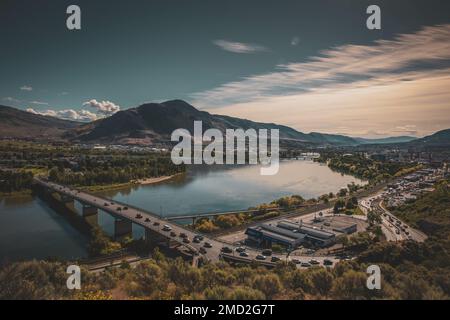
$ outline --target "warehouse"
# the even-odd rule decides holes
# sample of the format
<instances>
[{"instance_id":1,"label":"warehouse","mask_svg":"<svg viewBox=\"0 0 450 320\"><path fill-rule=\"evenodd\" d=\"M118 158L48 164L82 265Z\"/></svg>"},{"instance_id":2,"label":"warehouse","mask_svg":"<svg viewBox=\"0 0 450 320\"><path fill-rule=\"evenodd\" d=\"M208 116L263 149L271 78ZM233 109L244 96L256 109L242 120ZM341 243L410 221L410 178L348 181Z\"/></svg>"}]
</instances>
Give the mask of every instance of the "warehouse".
<instances>
[{"instance_id":1,"label":"warehouse","mask_svg":"<svg viewBox=\"0 0 450 320\"><path fill-rule=\"evenodd\" d=\"M289 221L283 220L278 223L276 227L265 223L255 227L250 227L246 230L246 234L248 237L248 241L252 242L264 247L269 247L274 244L278 244L291 249L297 248L300 244L308 243L313 245L322 247L334 244L336 240L336 236L334 233L318 229L311 226L295 224Z\"/></svg>"},{"instance_id":2,"label":"warehouse","mask_svg":"<svg viewBox=\"0 0 450 320\"><path fill-rule=\"evenodd\" d=\"M334 233L308 225L304 224L298 224L291 222L287 220L283 220L278 223L278 227L281 228L293 231L294 232L305 235L305 239L310 243L321 247L331 245L335 243L336 237Z\"/></svg>"},{"instance_id":3,"label":"warehouse","mask_svg":"<svg viewBox=\"0 0 450 320\"><path fill-rule=\"evenodd\" d=\"M247 228L246 233L248 237L248 241L255 243L259 246L264 247L270 247L274 244L278 244L288 248L293 249L297 247L304 242L305 236L304 234L296 233L289 230L266 224L261 225Z\"/></svg>"}]
</instances>

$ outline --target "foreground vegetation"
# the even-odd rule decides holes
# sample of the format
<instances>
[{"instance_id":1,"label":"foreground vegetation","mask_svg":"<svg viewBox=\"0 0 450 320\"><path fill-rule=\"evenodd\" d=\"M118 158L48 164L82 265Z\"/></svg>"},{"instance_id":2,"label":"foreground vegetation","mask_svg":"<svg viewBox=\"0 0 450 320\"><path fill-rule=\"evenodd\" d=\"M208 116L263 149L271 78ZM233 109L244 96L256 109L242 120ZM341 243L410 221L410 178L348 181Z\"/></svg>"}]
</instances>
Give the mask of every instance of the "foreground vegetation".
<instances>
[{"instance_id":1,"label":"foreground vegetation","mask_svg":"<svg viewBox=\"0 0 450 320\"><path fill-rule=\"evenodd\" d=\"M11 264L3 267L0 272L0 299L176 299L448 299L450 294L450 273L448 269L448 255L430 264L441 252L431 253L429 245L422 246L410 242L400 247L394 244L378 243L371 249L366 251L358 261L347 261L339 263L333 270L320 267L300 270L293 265L281 264L272 270L254 265L246 265L232 266L224 262L206 265L200 268L195 268L181 259L167 259L158 252L154 253L152 259L132 268L125 264L120 268L112 268L100 274L91 274L84 269L82 279L82 290L73 292L65 287L67 276L65 272L66 264L59 262L34 261ZM382 271L382 290L367 290L366 285L367 275L365 271L368 265L377 263Z\"/></svg>"}]
</instances>

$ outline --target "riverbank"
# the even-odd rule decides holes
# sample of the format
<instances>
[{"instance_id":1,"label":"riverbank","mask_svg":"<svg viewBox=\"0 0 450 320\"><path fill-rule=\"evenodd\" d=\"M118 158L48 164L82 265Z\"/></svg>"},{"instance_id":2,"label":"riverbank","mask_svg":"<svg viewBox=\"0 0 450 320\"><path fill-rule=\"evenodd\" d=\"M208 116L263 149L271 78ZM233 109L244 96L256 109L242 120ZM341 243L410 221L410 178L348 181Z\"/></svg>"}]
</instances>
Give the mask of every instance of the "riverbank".
<instances>
[{"instance_id":1,"label":"riverbank","mask_svg":"<svg viewBox=\"0 0 450 320\"><path fill-rule=\"evenodd\" d=\"M155 177L136 180L124 183L111 184L107 185L101 185L89 186L79 187L80 190L96 193L97 192L104 192L118 190L135 186L144 185L150 185L159 183L166 182L174 178L184 174L185 173L179 173L173 175L167 176Z\"/></svg>"},{"instance_id":2,"label":"riverbank","mask_svg":"<svg viewBox=\"0 0 450 320\"><path fill-rule=\"evenodd\" d=\"M390 180L386 182L366 186L347 196L328 199L327 203L322 201L314 203L308 203L306 199L304 207L296 208L282 208L280 207L276 209L272 208L269 213L278 213L273 215L269 214L260 216L256 219L251 217L238 222L231 226L227 226L222 223L220 226L215 224L214 221L218 218L229 220L230 216L234 216L236 215L228 215L218 216L213 219L201 219L194 225L189 226L194 230L205 233L213 237L219 237L243 231L248 227L255 226L261 223L267 223L282 218L287 219L325 210L333 208L336 202L340 199L345 201L352 197L361 198L369 196L378 192L387 186L389 182L395 180ZM200 230L198 228L198 222L203 222L212 229L206 233L204 229ZM351 210L352 214L348 216L359 215L364 215L364 213L357 207ZM292 198L292 196L283 198L281 199ZM233 220L239 220L236 216Z\"/></svg>"},{"instance_id":3,"label":"riverbank","mask_svg":"<svg viewBox=\"0 0 450 320\"><path fill-rule=\"evenodd\" d=\"M32 194L32 190L30 189L25 189L20 191L6 192L0 192L0 199L8 197L8 198L13 197L18 197L31 196Z\"/></svg>"},{"instance_id":4,"label":"riverbank","mask_svg":"<svg viewBox=\"0 0 450 320\"><path fill-rule=\"evenodd\" d=\"M164 182L172 179L183 174L184 173L179 173L173 175L156 177L141 179L134 181L135 184L144 185L149 185Z\"/></svg>"}]
</instances>

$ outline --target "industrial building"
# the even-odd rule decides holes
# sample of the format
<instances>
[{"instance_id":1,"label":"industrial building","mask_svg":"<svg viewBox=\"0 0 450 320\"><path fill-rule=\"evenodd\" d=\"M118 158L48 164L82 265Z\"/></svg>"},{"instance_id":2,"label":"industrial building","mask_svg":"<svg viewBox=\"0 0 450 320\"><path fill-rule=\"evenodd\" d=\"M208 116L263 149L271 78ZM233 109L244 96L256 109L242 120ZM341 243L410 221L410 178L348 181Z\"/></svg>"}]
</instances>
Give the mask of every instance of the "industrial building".
<instances>
[{"instance_id":1,"label":"industrial building","mask_svg":"<svg viewBox=\"0 0 450 320\"><path fill-rule=\"evenodd\" d=\"M328 229L307 224L300 224L285 220L281 220L276 226L268 224L263 224L253 227L247 228L246 233L248 237L248 241L255 243L260 246L265 247L269 247L274 244L278 244L294 250L298 245L308 244L320 247L325 247L335 244L337 235L342 234L356 232L356 224L341 223L337 223Z\"/></svg>"},{"instance_id":2,"label":"industrial building","mask_svg":"<svg viewBox=\"0 0 450 320\"><path fill-rule=\"evenodd\" d=\"M266 224L261 225L247 228L246 233L249 241L254 242L263 247L269 247L274 244L278 244L288 248L292 249L297 247L304 242L305 236L304 234L296 233L292 231L274 226Z\"/></svg>"}]
</instances>

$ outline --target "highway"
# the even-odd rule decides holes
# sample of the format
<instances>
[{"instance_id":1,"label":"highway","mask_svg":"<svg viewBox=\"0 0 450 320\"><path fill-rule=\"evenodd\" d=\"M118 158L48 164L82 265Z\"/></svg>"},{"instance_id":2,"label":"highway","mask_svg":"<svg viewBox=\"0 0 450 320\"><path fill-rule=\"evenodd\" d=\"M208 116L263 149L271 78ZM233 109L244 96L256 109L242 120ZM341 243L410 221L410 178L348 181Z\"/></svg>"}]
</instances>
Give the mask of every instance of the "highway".
<instances>
[{"instance_id":1,"label":"highway","mask_svg":"<svg viewBox=\"0 0 450 320\"><path fill-rule=\"evenodd\" d=\"M363 199L359 203L361 208L366 215L369 210L373 210L378 213L379 213L382 220L381 227L387 241L392 241L396 242L398 241L413 240L419 242L423 242L427 237L426 235L419 231L411 227L396 217L383 206L383 197L385 193L381 192L377 194Z\"/></svg>"},{"instance_id":2,"label":"highway","mask_svg":"<svg viewBox=\"0 0 450 320\"><path fill-rule=\"evenodd\" d=\"M92 206L109 213L114 216L126 219L145 228L153 231L186 247L196 255L202 256L208 261L215 262L221 259L223 246L232 249L227 255L229 259L235 257L243 262L250 262L255 261L270 265L276 265L270 261L272 257L268 257L264 260L258 260L257 257L263 251L246 247L245 250L247 257L243 257L240 253L236 252L237 245L231 245L225 242L202 235L203 240L196 244L193 240L198 234L182 226L169 221L150 212L116 201L95 195L72 188L44 180L39 178L35 178L36 183L60 194L67 196L84 204ZM281 255L273 254L279 259L283 261L296 259L296 262L309 262L311 259L316 260L322 265L324 260L328 259L332 261L334 265L339 259L332 257L295 256L286 258L286 255ZM298 268L302 268L301 264L297 263ZM190 241L186 243L185 237ZM164 226L168 227L165 232ZM123 207L127 207L126 211Z\"/></svg>"}]
</instances>

